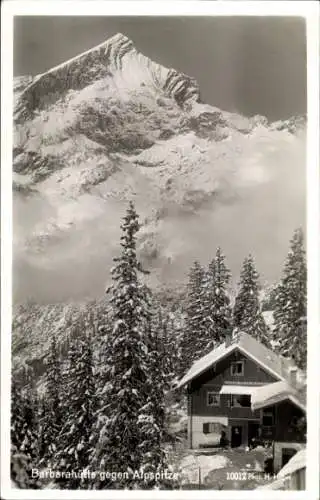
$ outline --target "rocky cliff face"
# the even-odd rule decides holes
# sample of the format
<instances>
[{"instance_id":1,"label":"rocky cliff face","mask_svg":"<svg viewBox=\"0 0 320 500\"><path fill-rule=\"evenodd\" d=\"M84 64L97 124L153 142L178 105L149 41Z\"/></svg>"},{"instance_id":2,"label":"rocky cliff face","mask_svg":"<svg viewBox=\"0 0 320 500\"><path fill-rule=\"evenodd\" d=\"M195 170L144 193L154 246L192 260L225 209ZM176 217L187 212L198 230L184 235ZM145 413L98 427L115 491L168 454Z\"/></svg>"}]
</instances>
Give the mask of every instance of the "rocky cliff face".
<instances>
[{"instance_id":1,"label":"rocky cliff face","mask_svg":"<svg viewBox=\"0 0 320 500\"><path fill-rule=\"evenodd\" d=\"M172 69L167 68L155 63L143 55L137 52L132 41L122 34L118 34L100 45L58 66L43 74L37 76L25 89L20 97L20 102L16 109L15 118L16 123L24 123L25 120L33 117L36 110L40 110L46 108L49 102L53 104L70 91L80 91L86 87L102 80L114 79L116 75L123 85L131 89L146 85L156 93L160 93L175 100L180 106L184 106L192 100L199 101L199 89L195 80Z\"/></svg>"},{"instance_id":2,"label":"rocky cliff face","mask_svg":"<svg viewBox=\"0 0 320 500\"><path fill-rule=\"evenodd\" d=\"M151 270L154 283L167 283L182 280L187 267L194 258L210 258L218 243L226 250L232 268L250 250L256 252L254 236L245 236L253 226L265 220L266 230L257 229L257 237L263 245L270 245L271 260L276 242L268 243L268 226L276 225L283 241L283 255L292 230L300 221L291 213L303 213L305 123L295 119L269 124L266 118L258 116L250 118L227 112L201 102L199 88L195 80L173 69L164 68L137 51L132 41L120 33L100 45L36 77L21 77L15 80L16 104L14 114L14 219L15 299L21 301L28 297L43 301L94 296L103 292L112 258L117 251L119 235L119 223L129 199L134 199L143 224L139 242L140 256ZM291 206L291 211L281 210L279 196L284 207Z\"/></svg>"}]
</instances>

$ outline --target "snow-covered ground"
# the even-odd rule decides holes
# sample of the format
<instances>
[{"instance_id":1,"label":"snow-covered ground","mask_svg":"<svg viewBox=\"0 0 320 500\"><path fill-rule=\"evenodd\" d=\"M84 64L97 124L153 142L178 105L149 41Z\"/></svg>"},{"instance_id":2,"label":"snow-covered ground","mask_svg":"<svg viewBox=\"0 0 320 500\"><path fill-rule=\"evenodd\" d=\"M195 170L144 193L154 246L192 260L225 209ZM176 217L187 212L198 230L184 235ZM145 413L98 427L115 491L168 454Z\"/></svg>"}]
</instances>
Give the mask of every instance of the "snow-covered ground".
<instances>
[{"instance_id":1,"label":"snow-covered ground","mask_svg":"<svg viewBox=\"0 0 320 500\"><path fill-rule=\"evenodd\" d=\"M192 483L195 484L199 482L205 481L209 473L214 470L224 468L231 464L231 460L222 455L211 455L213 456L188 454L182 460L180 464L182 481L182 484L188 484Z\"/></svg>"},{"instance_id":2,"label":"snow-covered ground","mask_svg":"<svg viewBox=\"0 0 320 500\"><path fill-rule=\"evenodd\" d=\"M225 490L244 489L254 489L259 485L268 483L273 479L264 473L264 460L270 456L270 450L260 447L253 450L243 449L234 449L218 450L215 452L206 451L200 452L193 451L185 452L182 451L180 456L177 460L176 469L179 471L182 484L184 489L192 489L201 487L207 489Z\"/></svg>"},{"instance_id":3,"label":"snow-covered ground","mask_svg":"<svg viewBox=\"0 0 320 500\"><path fill-rule=\"evenodd\" d=\"M273 478L264 475L265 460L271 457L272 451L268 448L259 446L251 451L247 448L221 449L211 450L207 449L199 450L189 450L186 432L187 420L186 407L180 402L167 402L170 417L169 432L177 438L174 445L168 443L168 461L175 472L179 474L183 489L196 489L200 488L218 490L254 489L260 485L270 482Z\"/></svg>"}]
</instances>

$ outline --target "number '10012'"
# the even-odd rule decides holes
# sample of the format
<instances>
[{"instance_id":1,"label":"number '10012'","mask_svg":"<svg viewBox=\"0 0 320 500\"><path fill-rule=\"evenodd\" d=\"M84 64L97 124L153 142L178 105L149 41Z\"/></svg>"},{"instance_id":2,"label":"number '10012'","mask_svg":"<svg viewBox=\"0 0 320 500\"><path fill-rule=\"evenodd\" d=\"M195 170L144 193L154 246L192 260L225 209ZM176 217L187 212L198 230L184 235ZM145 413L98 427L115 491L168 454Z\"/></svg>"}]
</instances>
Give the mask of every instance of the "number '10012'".
<instances>
[{"instance_id":1,"label":"number '10012'","mask_svg":"<svg viewBox=\"0 0 320 500\"><path fill-rule=\"evenodd\" d=\"M247 473L245 472L227 472L227 480L246 480L247 478Z\"/></svg>"}]
</instances>

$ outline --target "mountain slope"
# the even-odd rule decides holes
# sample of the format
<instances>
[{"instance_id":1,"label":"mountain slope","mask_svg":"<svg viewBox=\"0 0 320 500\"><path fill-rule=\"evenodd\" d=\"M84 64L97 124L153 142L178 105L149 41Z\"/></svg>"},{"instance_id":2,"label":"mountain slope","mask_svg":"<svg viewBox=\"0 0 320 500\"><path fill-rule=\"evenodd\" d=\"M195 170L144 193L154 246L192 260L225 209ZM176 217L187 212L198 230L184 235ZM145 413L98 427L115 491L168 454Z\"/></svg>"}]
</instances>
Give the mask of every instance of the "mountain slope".
<instances>
[{"instance_id":1,"label":"mountain slope","mask_svg":"<svg viewBox=\"0 0 320 500\"><path fill-rule=\"evenodd\" d=\"M137 52L131 40L120 33L100 45L34 78L24 77L15 81L16 96L14 142L14 247L15 269L14 290L15 300L23 301L26 297L47 301L96 296L103 291L112 257L117 251L119 236L119 223L128 200L134 198L143 223L139 244L141 259L152 270L153 284L171 283L182 279L191 260L195 258L209 258L218 243L224 248L234 268L249 250L255 252L258 245L278 246L277 250L264 265L273 269L286 251L286 246L293 227L300 223L304 216L305 122L295 119L271 124L263 117L246 118L202 103L198 86L194 79L175 70L165 68ZM280 241L270 241L270 227L274 227ZM251 231L256 226L256 237Z\"/></svg>"}]
</instances>

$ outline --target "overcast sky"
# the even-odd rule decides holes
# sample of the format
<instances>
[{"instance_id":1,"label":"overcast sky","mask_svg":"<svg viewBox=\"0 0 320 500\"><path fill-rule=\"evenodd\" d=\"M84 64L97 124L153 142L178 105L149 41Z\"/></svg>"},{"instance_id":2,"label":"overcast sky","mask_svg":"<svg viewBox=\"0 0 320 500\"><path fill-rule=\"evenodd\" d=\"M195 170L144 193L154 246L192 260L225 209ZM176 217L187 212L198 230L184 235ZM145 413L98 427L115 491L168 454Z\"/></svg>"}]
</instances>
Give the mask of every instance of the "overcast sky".
<instances>
[{"instance_id":1,"label":"overcast sky","mask_svg":"<svg viewBox=\"0 0 320 500\"><path fill-rule=\"evenodd\" d=\"M306 48L305 23L302 18L240 17L194 17L190 18L174 17L57 17L25 16L15 18L14 35L14 75L38 74L104 41L116 33L121 32L133 40L136 48L155 61L183 72L196 78L200 86L203 101L229 111L236 111L246 115L261 114L272 120L280 119L306 112Z\"/></svg>"}]
</instances>

